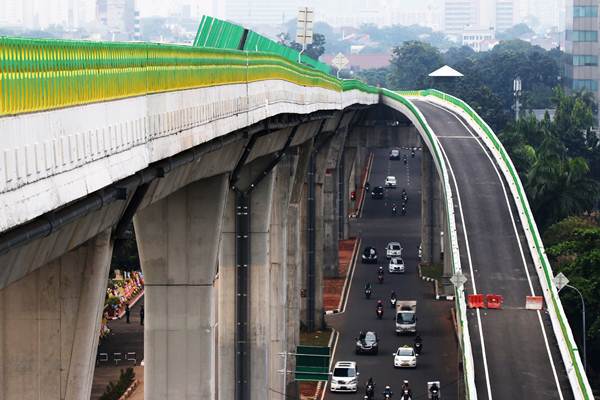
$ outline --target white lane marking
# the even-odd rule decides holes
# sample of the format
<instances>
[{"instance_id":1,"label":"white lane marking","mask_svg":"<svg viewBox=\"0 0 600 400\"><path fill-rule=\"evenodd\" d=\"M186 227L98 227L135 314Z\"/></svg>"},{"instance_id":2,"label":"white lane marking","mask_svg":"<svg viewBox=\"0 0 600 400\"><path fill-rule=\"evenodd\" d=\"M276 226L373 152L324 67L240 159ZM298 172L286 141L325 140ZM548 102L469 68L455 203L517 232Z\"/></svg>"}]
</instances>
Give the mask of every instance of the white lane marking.
<instances>
[{"instance_id":1,"label":"white lane marking","mask_svg":"<svg viewBox=\"0 0 600 400\"><path fill-rule=\"evenodd\" d=\"M507 193L506 188L496 164L487 151L476 134L455 114L444 108L432 103L429 103L455 117L472 136L477 142L490 162L501 184L505 200L510 216L515 236L519 249L523 265L525 271L532 296L535 296L535 292L532 283L521 241L517 229L515 220ZM545 345L550 362L555 382L560 400L564 399L561 388L548 340L546 331L542 320L540 311L538 309L537 314Z\"/></svg>"},{"instance_id":2,"label":"white lane marking","mask_svg":"<svg viewBox=\"0 0 600 400\"><path fill-rule=\"evenodd\" d=\"M467 255L471 276L471 280L473 288L473 292L477 293L474 270L471 255L466 224L465 222L460 193L453 169L450 163L446 153L438 138L435 135L436 140L445 160L451 175L457 198L457 202L460 212ZM481 345L483 362L484 362L484 369L488 399L492 400L491 385L485 345L483 333L480 309L476 309L478 323L478 327Z\"/></svg>"}]
</instances>

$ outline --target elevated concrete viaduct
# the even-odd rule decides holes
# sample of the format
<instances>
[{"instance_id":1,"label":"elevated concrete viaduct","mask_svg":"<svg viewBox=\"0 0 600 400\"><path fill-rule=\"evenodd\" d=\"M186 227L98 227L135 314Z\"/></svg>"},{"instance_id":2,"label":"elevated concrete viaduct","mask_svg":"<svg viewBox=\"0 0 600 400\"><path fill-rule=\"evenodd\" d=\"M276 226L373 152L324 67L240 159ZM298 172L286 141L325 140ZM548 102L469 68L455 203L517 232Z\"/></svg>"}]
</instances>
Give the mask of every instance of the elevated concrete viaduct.
<instances>
[{"instance_id":1,"label":"elevated concrete viaduct","mask_svg":"<svg viewBox=\"0 0 600 400\"><path fill-rule=\"evenodd\" d=\"M99 328L113 244L131 222L135 225L142 268L146 278L145 395L149 400L278 399L293 388L291 375L279 375L278 369L293 370L293 359L284 366L280 353L296 349L301 324L313 330L323 325L322 279L337 276L338 239L346 237L350 192L359 187L370 147L421 147L424 151L422 180L423 261L444 264L445 276L465 272L469 280L465 287L450 288L455 298L465 384L469 399L503 397L592 399L591 390L557 292L551 280L553 275L523 189L508 155L490 128L465 102L440 92L427 90L400 94L351 80L341 81L327 75L318 63L312 69L270 52L258 51L259 36L241 28L242 38L251 36L257 51L240 51L143 44L126 45L44 42L0 39L0 337L0 399L78 400L87 398L91 390ZM480 312L468 314L465 295L476 292L475 278L488 293L498 281L510 296L511 311L517 310L527 293L544 296L546 310L531 312L514 324L508 311L482 317ZM527 343L531 357L520 357L521 343ZM505 368L518 358L518 369Z\"/></svg>"},{"instance_id":2,"label":"elevated concrete viaduct","mask_svg":"<svg viewBox=\"0 0 600 400\"><path fill-rule=\"evenodd\" d=\"M394 126L397 116L388 113L386 122L378 127L371 110L358 106L339 111L317 111L306 115L280 114L159 161L80 200L65 205L5 234L2 263L11 267L2 271L3 288L0 295L3 312L2 359L2 376L4 399L19 398L25 390L31 398L84 399L91 386L97 340L96 329L101 313L113 241L128 221L133 219L146 286L145 363L146 396L150 399L187 399L232 398L241 390L250 398L278 398L290 381L277 372L284 367L281 352L295 352L301 323L312 329L323 327L322 278L337 274L337 241L347 236L350 191L356 190L368 155L366 147L419 146L416 134L404 118L403 126ZM238 255L240 248L240 193L248 195L248 265L241 265ZM245 299L243 329L239 329L240 299ZM246 288L239 287L240 271L246 271ZM285 368L293 369L293 357Z\"/></svg>"}]
</instances>

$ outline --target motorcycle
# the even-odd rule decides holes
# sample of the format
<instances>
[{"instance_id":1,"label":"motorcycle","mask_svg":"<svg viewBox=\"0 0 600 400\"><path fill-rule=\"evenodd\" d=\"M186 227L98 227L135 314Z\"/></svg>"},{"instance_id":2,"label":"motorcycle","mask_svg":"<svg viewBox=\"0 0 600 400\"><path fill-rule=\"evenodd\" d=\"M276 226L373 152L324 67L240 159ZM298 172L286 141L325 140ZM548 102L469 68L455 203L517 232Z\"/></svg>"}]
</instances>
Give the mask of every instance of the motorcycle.
<instances>
[{"instance_id":1,"label":"motorcycle","mask_svg":"<svg viewBox=\"0 0 600 400\"><path fill-rule=\"evenodd\" d=\"M432 390L430 392L430 399L433 400L440 400L439 391L439 389L436 389L432 388Z\"/></svg>"},{"instance_id":2,"label":"motorcycle","mask_svg":"<svg viewBox=\"0 0 600 400\"><path fill-rule=\"evenodd\" d=\"M408 389L404 389L401 397L400 400L412 400L411 394L409 390Z\"/></svg>"},{"instance_id":3,"label":"motorcycle","mask_svg":"<svg viewBox=\"0 0 600 400\"><path fill-rule=\"evenodd\" d=\"M381 320L383 316L383 307L378 307L376 310L376 312L377 318Z\"/></svg>"},{"instance_id":4,"label":"motorcycle","mask_svg":"<svg viewBox=\"0 0 600 400\"><path fill-rule=\"evenodd\" d=\"M402 207L401 211L401 215L404 216L406 215L406 207L404 207L406 206Z\"/></svg>"},{"instance_id":5,"label":"motorcycle","mask_svg":"<svg viewBox=\"0 0 600 400\"><path fill-rule=\"evenodd\" d=\"M392 309L395 308L397 300L397 298L395 297L391 297L390 300L390 304Z\"/></svg>"},{"instance_id":6,"label":"motorcycle","mask_svg":"<svg viewBox=\"0 0 600 400\"><path fill-rule=\"evenodd\" d=\"M398 206L394 205L392 207L392 215L396 215L397 213L397 207Z\"/></svg>"},{"instance_id":7,"label":"motorcycle","mask_svg":"<svg viewBox=\"0 0 600 400\"><path fill-rule=\"evenodd\" d=\"M379 272L378 275L378 281L381 285L383 283L384 277L382 272Z\"/></svg>"},{"instance_id":8,"label":"motorcycle","mask_svg":"<svg viewBox=\"0 0 600 400\"><path fill-rule=\"evenodd\" d=\"M372 292L371 288L370 287L365 289L365 295L366 299L370 299Z\"/></svg>"},{"instance_id":9,"label":"motorcycle","mask_svg":"<svg viewBox=\"0 0 600 400\"><path fill-rule=\"evenodd\" d=\"M411 158L414 158L415 156L415 150L411 150Z\"/></svg>"},{"instance_id":10,"label":"motorcycle","mask_svg":"<svg viewBox=\"0 0 600 400\"><path fill-rule=\"evenodd\" d=\"M421 338L421 336L417 336L415 339L415 352L417 355L421 354L421 351L423 351L423 341Z\"/></svg>"},{"instance_id":11,"label":"motorcycle","mask_svg":"<svg viewBox=\"0 0 600 400\"><path fill-rule=\"evenodd\" d=\"M404 164L406 165L407 163L407 159L406 154L403 159Z\"/></svg>"},{"instance_id":12,"label":"motorcycle","mask_svg":"<svg viewBox=\"0 0 600 400\"><path fill-rule=\"evenodd\" d=\"M368 400L373 400L375 394L374 385L370 384L369 383L366 387L365 392L365 396L364 398Z\"/></svg>"},{"instance_id":13,"label":"motorcycle","mask_svg":"<svg viewBox=\"0 0 600 400\"><path fill-rule=\"evenodd\" d=\"M365 189L368 193L370 186L368 182L367 182L365 185Z\"/></svg>"}]
</instances>

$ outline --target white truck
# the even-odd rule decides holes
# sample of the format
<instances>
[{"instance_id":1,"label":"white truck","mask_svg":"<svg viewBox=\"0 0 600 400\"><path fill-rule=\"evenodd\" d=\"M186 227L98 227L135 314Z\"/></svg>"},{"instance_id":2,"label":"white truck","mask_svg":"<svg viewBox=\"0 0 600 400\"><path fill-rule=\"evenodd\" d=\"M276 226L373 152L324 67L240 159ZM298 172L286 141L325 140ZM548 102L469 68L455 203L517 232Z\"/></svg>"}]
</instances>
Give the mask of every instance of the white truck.
<instances>
[{"instance_id":1,"label":"white truck","mask_svg":"<svg viewBox=\"0 0 600 400\"><path fill-rule=\"evenodd\" d=\"M417 301L413 300L397 300L396 305L396 332L398 336L402 333L416 333L416 328L417 316L416 318Z\"/></svg>"}]
</instances>

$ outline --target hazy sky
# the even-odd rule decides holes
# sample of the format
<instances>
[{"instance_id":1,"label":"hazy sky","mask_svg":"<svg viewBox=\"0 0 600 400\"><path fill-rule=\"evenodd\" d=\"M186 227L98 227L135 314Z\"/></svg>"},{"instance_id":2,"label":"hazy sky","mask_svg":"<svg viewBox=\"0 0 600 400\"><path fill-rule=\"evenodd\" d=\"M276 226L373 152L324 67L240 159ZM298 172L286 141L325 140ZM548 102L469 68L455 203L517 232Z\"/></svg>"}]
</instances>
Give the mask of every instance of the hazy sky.
<instances>
[{"instance_id":1,"label":"hazy sky","mask_svg":"<svg viewBox=\"0 0 600 400\"><path fill-rule=\"evenodd\" d=\"M385 15L389 9L394 9L396 13L425 13L441 15L443 8L444 0L254 0L135 0L142 17L157 15L166 16L179 10L184 5L189 5L192 13L192 17L196 18L203 14L225 17L226 4L236 3L235 7L246 8L256 10L258 5L265 7L296 9L299 5L309 5L314 6L318 19L330 19L338 15L361 18L361 12L366 15L368 10L374 10ZM27 26L34 24L43 27L53 24L65 25L68 19L69 8L73 9L75 24L82 25L95 19L95 8L96 0L0 0L0 26L9 24ZM516 23L528 15L534 15L544 22L558 20L560 5L565 0L514 0L516 8ZM485 4L494 0L474 0ZM286 12L286 16L294 12Z\"/></svg>"}]
</instances>

